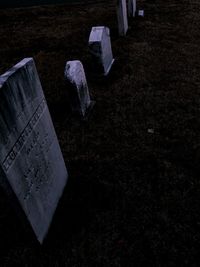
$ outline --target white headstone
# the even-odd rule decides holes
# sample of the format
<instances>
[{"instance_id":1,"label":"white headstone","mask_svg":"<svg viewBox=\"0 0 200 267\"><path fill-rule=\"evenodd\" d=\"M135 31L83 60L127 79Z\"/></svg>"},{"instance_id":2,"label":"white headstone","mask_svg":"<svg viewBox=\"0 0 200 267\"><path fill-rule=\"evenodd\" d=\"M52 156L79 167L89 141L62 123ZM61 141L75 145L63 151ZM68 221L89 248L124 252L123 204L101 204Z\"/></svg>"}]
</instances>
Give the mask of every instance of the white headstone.
<instances>
[{"instance_id":1,"label":"white headstone","mask_svg":"<svg viewBox=\"0 0 200 267\"><path fill-rule=\"evenodd\" d=\"M0 77L0 182L6 191L12 197L16 200L18 209L26 216L39 242L42 243L44 238L47 233L59 200L65 187L68 175L49 112L40 82L34 62L33 58L26 58Z\"/></svg>"},{"instance_id":2,"label":"white headstone","mask_svg":"<svg viewBox=\"0 0 200 267\"><path fill-rule=\"evenodd\" d=\"M138 10L138 16L143 17L144 17L144 10Z\"/></svg>"},{"instance_id":3,"label":"white headstone","mask_svg":"<svg viewBox=\"0 0 200 267\"><path fill-rule=\"evenodd\" d=\"M93 64L97 66L94 66L101 71L99 72L103 72L104 75L108 75L112 66L114 61L112 52L110 36L110 32L109 28L103 26L99 26L97 27L92 27L89 38L89 47L90 51L93 56L93 60L94 60Z\"/></svg>"},{"instance_id":4,"label":"white headstone","mask_svg":"<svg viewBox=\"0 0 200 267\"><path fill-rule=\"evenodd\" d=\"M136 0L128 0L128 13L129 17L135 17L136 13Z\"/></svg>"},{"instance_id":5,"label":"white headstone","mask_svg":"<svg viewBox=\"0 0 200 267\"><path fill-rule=\"evenodd\" d=\"M125 36L127 32L128 28L128 22L127 13L126 0L117 0L117 13L118 23L118 27L119 35L121 36Z\"/></svg>"},{"instance_id":6,"label":"white headstone","mask_svg":"<svg viewBox=\"0 0 200 267\"><path fill-rule=\"evenodd\" d=\"M77 113L83 118L86 117L93 106L95 101L91 101L89 93L89 91L85 74L83 66L81 62L77 60L73 60L75 61L68 61L66 64L64 74L65 74L65 78L68 83L69 88L69 93L72 110Z\"/></svg>"}]
</instances>

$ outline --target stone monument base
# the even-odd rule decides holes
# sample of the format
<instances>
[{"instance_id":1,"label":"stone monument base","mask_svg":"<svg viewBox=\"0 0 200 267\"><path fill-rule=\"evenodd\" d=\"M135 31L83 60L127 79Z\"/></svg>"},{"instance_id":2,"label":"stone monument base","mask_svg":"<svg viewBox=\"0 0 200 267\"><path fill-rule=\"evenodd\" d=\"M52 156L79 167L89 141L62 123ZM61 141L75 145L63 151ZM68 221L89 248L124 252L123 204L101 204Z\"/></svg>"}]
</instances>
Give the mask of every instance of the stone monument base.
<instances>
[{"instance_id":1,"label":"stone monument base","mask_svg":"<svg viewBox=\"0 0 200 267\"><path fill-rule=\"evenodd\" d=\"M96 101L92 101L91 99L91 102L87 109L84 118L82 115L81 118L83 121L87 121L89 118L91 114L95 104L96 104Z\"/></svg>"},{"instance_id":2,"label":"stone monument base","mask_svg":"<svg viewBox=\"0 0 200 267\"><path fill-rule=\"evenodd\" d=\"M110 64L110 65L104 74L104 76L107 76L109 73L113 64L115 60L116 59L113 59Z\"/></svg>"}]
</instances>

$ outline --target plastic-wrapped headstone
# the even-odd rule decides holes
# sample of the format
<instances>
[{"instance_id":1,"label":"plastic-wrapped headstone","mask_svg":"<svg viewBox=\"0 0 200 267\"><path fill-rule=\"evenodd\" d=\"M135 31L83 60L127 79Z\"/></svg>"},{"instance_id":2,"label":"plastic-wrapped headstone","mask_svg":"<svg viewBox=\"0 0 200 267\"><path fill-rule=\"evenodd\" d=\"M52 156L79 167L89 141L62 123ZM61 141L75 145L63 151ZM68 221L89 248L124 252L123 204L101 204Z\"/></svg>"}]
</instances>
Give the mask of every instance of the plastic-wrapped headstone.
<instances>
[{"instance_id":1,"label":"plastic-wrapped headstone","mask_svg":"<svg viewBox=\"0 0 200 267\"><path fill-rule=\"evenodd\" d=\"M93 56L93 61L94 69L95 69L106 76L109 73L114 61L112 52L110 36L110 32L109 28L103 26L99 26L97 27L92 27L89 38L89 47L90 51Z\"/></svg>"},{"instance_id":2,"label":"plastic-wrapped headstone","mask_svg":"<svg viewBox=\"0 0 200 267\"><path fill-rule=\"evenodd\" d=\"M70 102L71 107L73 112L79 114L82 118L86 118L93 107L95 103L95 102L90 99L89 91L86 78L85 73L83 66L81 62L77 60L73 60L75 61L68 61L66 64L64 73L66 82L67 82L69 92Z\"/></svg>"},{"instance_id":3,"label":"plastic-wrapped headstone","mask_svg":"<svg viewBox=\"0 0 200 267\"><path fill-rule=\"evenodd\" d=\"M39 242L42 243L45 236L48 230L59 200L62 195L68 176L63 158L52 122L34 62L33 58L26 58L20 62L0 77L0 183L3 187L10 198L12 203L15 207L30 230L30 224Z\"/></svg>"},{"instance_id":4,"label":"plastic-wrapped headstone","mask_svg":"<svg viewBox=\"0 0 200 267\"><path fill-rule=\"evenodd\" d=\"M117 0L117 13L118 23L118 27L119 35L121 36L125 36L127 32L128 28L128 24L127 11L126 0Z\"/></svg>"},{"instance_id":5,"label":"plastic-wrapped headstone","mask_svg":"<svg viewBox=\"0 0 200 267\"><path fill-rule=\"evenodd\" d=\"M136 0L128 0L128 13L129 17L135 17L136 13Z\"/></svg>"}]
</instances>

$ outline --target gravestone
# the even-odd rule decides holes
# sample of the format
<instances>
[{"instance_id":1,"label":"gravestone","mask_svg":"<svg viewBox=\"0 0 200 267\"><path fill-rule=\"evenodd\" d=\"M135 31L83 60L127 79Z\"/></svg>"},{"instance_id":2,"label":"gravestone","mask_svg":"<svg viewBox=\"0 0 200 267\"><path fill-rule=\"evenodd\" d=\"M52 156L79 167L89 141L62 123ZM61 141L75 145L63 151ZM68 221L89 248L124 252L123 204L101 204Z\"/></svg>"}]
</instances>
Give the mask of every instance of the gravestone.
<instances>
[{"instance_id":1,"label":"gravestone","mask_svg":"<svg viewBox=\"0 0 200 267\"><path fill-rule=\"evenodd\" d=\"M83 66L81 62L77 60L73 60L75 61L68 61L66 64L64 73L65 75L65 79L68 85L68 86L70 101L73 112L78 113L82 118L86 118L93 107L95 102L90 99L89 91L85 74Z\"/></svg>"},{"instance_id":2,"label":"gravestone","mask_svg":"<svg viewBox=\"0 0 200 267\"><path fill-rule=\"evenodd\" d=\"M118 23L118 27L119 35L121 36L125 36L127 32L128 28L128 22L127 13L126 0L117 0L117 13Z\"/></svg>"},{"instance_id":3,"label":"gravestone","mask_svg":"<svg viewBox=\"0 0 200 267\"><path fill-rule=\"evenodd\" d=\"M138 16L140 17L144 17L144 10L138 10Z\"/></svg>"},{"instance_id":4,"label":"gravestone","mask_svg":"<svg viewBox=\"0 0 200 267\"><path fill-rule=\"evenodd\" d=\"M34 62L33 58L26 58L0 77L0 173L0 183L16 205L18 210L30 224L32 229L41 244L47 233L56 208L65 186L68 175L52 122L40 82Z\"/></svg>"},{"instance_id":5,"label":"gravestone","mask_svg":"<svg viewBox=\"0 0 200 267\"><path fill-rule=\"evenodd\" d=\"M128 0L128 13L129 17L135 17L136 13L136 0Z\"/></svg>"},{"instance_id":6,"label":"gravestone","mask_svg":"<svg viewBox=\"0 0 200 267\"><path fill-rule=\"evenodd\" d=\"M112 66L114 62L111 45L110 35L110 31L109 28L103 26L99 26L97 27L92 27L92 29L89 38L89 48L91 53L93 57L93 61L94 67L98 71L106 76L109 73Z\"/></svg>"}]
</instances>

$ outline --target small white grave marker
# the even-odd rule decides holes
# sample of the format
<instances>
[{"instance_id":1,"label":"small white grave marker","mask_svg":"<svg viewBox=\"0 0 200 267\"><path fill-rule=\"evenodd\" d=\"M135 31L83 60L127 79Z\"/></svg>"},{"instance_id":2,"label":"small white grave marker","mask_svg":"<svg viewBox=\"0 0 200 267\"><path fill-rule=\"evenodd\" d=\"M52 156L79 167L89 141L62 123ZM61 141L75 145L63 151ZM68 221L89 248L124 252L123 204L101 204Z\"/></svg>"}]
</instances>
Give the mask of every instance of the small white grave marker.
<instances>
[{"instance_id":1,"label":"small white grave marker","mask_svg":"<svg viewBox=\"0 0 200 267\"><path fill-rule=\"evenodd\" d=\"M69 61L66 63L65 70L64 75L65 73L65 78L68 83L69 89L69 93L72 110L76 113L77 113L83 118L85 118L89 113L89 112L94 105L95 101L91 101L90 97L87 83L83 66L81 62L77 60L73 60L75 61Z\"/></svg>"},{"instance_id":2,"label":"small white grave marker","mask_svg":"<svg viewBox=\"0 0 200 267\"><path fill-rule=\"evenodd\" d=\"M138 10L138 16L143 17L144 17L144 10Z\"/></svg>"}]
</instances>

